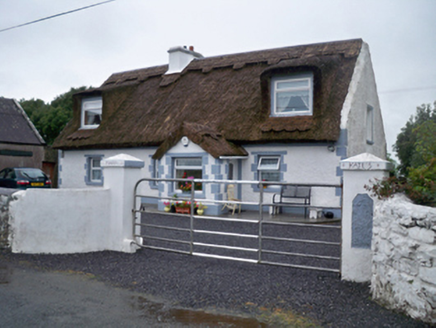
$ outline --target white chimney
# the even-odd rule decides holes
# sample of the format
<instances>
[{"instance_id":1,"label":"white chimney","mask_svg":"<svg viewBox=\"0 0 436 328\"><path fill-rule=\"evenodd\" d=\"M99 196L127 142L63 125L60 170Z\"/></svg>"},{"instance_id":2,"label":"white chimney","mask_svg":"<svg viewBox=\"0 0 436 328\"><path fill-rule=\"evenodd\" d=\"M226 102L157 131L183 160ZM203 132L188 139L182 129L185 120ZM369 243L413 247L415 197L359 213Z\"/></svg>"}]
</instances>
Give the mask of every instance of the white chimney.
<instances>
[{"instance_id":1,"label":"white chimney","mask_svg":"<svg viewBox=\"0 0 436 328\"><path fill-rule=\"evenodd\" d=\"M194 51L194 47L190 46L188 50L185 45L184 47L181 46L176 46L178 47L173 47L168 50L169 56L169 66L168 71L164 74L180 73L193 59L198 58L204 58L201 54Z\"/></svg>"}]
</instances>

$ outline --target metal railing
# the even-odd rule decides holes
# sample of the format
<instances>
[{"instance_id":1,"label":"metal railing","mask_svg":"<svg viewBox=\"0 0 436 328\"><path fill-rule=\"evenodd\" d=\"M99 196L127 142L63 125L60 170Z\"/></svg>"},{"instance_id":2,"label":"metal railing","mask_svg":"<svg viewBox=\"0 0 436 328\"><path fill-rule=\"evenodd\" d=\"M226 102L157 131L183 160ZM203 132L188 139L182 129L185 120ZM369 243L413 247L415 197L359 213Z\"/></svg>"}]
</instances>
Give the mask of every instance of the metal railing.
<instances>
[{"instance_id":1,"label":"metal railing","mask_svg":"<svg viewBox=\"0 0 436 328\"><path fill-rule=\"evenodd\" d=\"M326 225L288 222L264 221L264 208L278 205L270 202L264 202L264 186L272 185L276 186L291 185L293 183L256 181L227 180L185 179L151 178L143 178L136 183L134 191L133 224L133 234L137 243L141 247L207 257L299 268L335 272L340 273L340 241L334 241L298 238L292 238L269 234L265 234L265 226L293 229L321 229L327 231L335 230L340 232L340 225ZM258 192L259 198L258 202L248 201L232 201L197 198L193 187L189 195L183 194L184 198L176 199L190 202L190 215L170 213L142 207L138 200L145 198L171 202L175 199L171 197L138 194L138 186L142 183L151 181L159 184L166 183L171 184L182 182L201 183L204 189L207 184L234 185L254 185L259 187ZM258 217L254 219L205 215L195 215L195 202L200 202L210 205L214 204L221 207L225 204L231 204L244 205L258 208ZM311 245L319 245L324 248L329 247L335 247L339 249L339 255L335 256L285 250L286 247L278 246L279 249L269 249L263 244L266 242ZM313 259L336 262L337 264L329 267L314 265L288 263L282 260L276 261L268 259L268 255L277 256L281 258L286 257ZM157 215L161 218L166 217L189 219L188 227L181 219L170 225L160 222L147 222L137 213L144 213L144 215ZM212 229L198 228L198 222L221 222L229 226L230 231L216 231ZM256 254L255 258L249 256L223 255L198 251L197 248L206 248L248 254ZM247 241L255 241L256 247L252 243L242 242L242 245L213 242L214 237L230 238ZM249 233L232 231L230 225L241 224L248 230L249 225L258 225L257 229ZM298 184L298 186L305 186L325 188L343 188L338 184ZM143 243L153 241L161 242L161 246ZM178 237L180 233L189 235L185 239ZM162 231L168 231L171 236L162 236ZM208 240L204 241L198 236L208 236ZM341 209L341 206L331 206L330 209ZM325 206L310 205L313 208ZM281 205L280 206L294 207L294 205ZM174 245L182 245L181 249ZM149 233L150 229L156 233Z\"/></svg>"}]
</instances>

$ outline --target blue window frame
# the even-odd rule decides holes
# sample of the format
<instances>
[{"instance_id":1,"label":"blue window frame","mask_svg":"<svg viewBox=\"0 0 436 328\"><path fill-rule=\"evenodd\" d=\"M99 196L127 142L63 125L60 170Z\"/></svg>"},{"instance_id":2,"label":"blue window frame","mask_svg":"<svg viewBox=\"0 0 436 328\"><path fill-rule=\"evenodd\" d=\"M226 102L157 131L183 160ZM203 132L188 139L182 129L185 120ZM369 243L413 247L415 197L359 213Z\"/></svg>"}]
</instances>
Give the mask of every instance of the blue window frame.
<instances>
[{"instance_id":1,"label":"blue window frame","mask_svg":"<svg viewBox=\"0 0 436 328\"><path fill-rule=\"evenodd\" d=\"M259 156L258 165L258 172L259 180L262 181L280 181L280 156Z\"/></svg>"},{"instance_id":2,"label":"blue window frame","mask_svg":"<svg viewBox=\"0 0 436 328\"><path fill-rule=\"evenodd\" d=\"M85 170L86 170L85 183L88 185L103 185L103 173L101 165L101 161L103 157L103 155L85 155L86 159Z\"/></svg>"}]
</instances>

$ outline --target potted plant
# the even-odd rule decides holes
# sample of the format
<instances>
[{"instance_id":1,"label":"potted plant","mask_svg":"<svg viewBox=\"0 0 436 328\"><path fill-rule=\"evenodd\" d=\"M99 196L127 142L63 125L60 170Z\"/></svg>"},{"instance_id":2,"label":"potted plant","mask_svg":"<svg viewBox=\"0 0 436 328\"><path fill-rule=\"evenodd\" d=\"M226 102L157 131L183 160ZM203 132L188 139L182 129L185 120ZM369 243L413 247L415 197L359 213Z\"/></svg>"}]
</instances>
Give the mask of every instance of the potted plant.
<instances>
[{"instance_id":1,"label":"potted plant","mask_svg":"<svg viewBox=\"0 0 436 328\"><path fill-rule=\"evenodd\" d=\"M171 203L169 202L165 202L163 203L165 207L164 206L164 211L166 212L170 212L171 210Z\"/></svg>"},{"instance_id":2,"label":"potted plant","mask_svg":"<svg viewBox=\"0 0 436 328\"><path fill-rule=\"evenodd\" d=\"M204 214L204 210L207 209L207 206L203 205L205 204L199 203L197 207L197 213L198 215L202 215Z\"/></svg>"},{"instance_id":3,"label":"potted plant","mask_svg":"<svg viewBox=\"0 0 436 328\"><path fill-rule=\"evenodd\" d=\"M173 197L174 201L171 201L170 211L171 213L175 213L176 212L175 201L178 197L178 195L177 194L173 194Z\"/></svg>"},{"instance_id":4,"label":"potted plant","mask_svg":"<svg viewBox=\"0 0 436 328\"><path fill-rule=\"evenodd\" d=\"M180 202L176 202L175 206L176 212L176 213L185 214L190 214L191 212L191 202L189 201L184 201Z\"/></svg>"}]
</instances>

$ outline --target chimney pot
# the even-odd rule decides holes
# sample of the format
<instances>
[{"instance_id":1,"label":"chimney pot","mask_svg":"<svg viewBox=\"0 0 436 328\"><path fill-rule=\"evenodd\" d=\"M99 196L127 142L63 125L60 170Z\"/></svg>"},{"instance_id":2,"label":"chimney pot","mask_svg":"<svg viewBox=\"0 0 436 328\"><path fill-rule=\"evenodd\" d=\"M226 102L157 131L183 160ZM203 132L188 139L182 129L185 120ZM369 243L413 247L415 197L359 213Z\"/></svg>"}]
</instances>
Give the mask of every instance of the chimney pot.
<instances>
[{"instance_id":1,"label":"chimney pot","mask_svg":"<svg viewBox=\"0 0 436 328\"><path fill-rule=\"evenodd\" d=\"M189 50L192 51L194 51L194 46L190 45L192 46L189 46Z\"/></svg>"}]
</instances>

